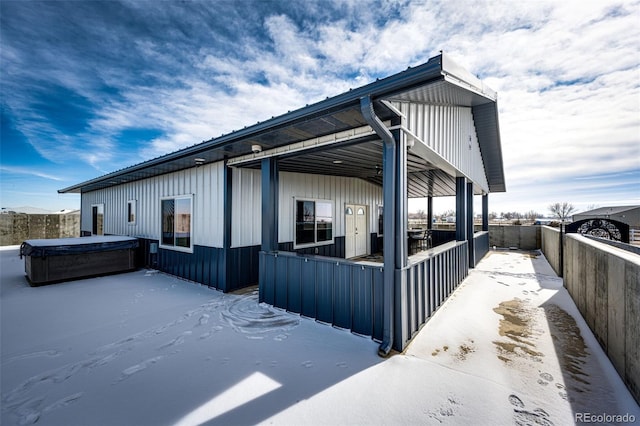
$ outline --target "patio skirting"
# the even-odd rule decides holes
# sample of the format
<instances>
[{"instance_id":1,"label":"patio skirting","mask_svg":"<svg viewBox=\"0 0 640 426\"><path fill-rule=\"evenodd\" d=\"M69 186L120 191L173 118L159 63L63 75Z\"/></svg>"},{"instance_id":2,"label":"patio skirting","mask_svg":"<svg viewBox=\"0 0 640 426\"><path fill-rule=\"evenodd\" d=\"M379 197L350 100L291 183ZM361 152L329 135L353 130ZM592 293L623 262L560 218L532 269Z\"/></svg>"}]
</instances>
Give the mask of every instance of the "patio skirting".
<instances>
[{"instance_id":1,"label":"patio skirting","mask_svg":"<svg viewBox=\"0 0 640 426\"><path fill-rule=\"evenodd\" d=\"M368 336L380 341L383 335L383 265L370 262L355 262L343 259L283 252L270 252L260 251L259 289L260 301L341 328L348 329L355 333ZM394 348L401 351L419 329L468 274L468 255L467 242L453 241L409 258L409 266L396 272L396 280L394 300Z\"/></svg>"}]
</instances>

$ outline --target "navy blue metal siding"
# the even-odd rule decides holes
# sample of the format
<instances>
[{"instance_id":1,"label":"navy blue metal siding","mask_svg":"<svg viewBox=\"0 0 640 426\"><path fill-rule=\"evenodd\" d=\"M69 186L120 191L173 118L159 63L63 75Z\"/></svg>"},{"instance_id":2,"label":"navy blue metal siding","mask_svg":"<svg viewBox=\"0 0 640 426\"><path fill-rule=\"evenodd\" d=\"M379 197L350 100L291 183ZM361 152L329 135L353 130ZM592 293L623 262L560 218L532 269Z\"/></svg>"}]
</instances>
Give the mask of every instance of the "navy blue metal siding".
<instances>
[{"instance_id":1,"label":"navy blue metal siding","mask_svg":"<svg viewBox=\"0 0 640 426\"><path fill-rule=\"evenodd\" d=\"M221 249L202 246L194 246L193 253L186 253L170 250L160 249L159 254L161 259L159 263L161 268L167 268L173 274L189 280L199 282L218 289L222 289L221 283L216 279L218 275L217 272L219 268ZM208 274L208 281L204 281L204 270L207 269L210 271L211 267L210 265L214 265L216 273L215 275Z\"/></svg>"},{"instance_id":2,"label":"navy blue metal siding","mask_svg":"<svg viewBox=\"0 0 640 426\"><path fill-rule=\"evenodd\" d=\"M334 276L333 269L337 266L332 262L330 263L322 261L316 263L316 318L317 320L331 324L333 319L333 284Z\"/></svg>"},{"instance_id":3,"label":"navy blue metal siding","mask_svg":"<svg viewBox=\"0 0 640 426\"><path fill-rule=\"evenodd\" d=\"M137 260L139 266L150 267L185 279L203 284L227 292L232 291L258 283L259 270L258 255L260 246L234 248L226 250L219 248L195 245L192 253L182 252L174 250L159 248L157 255L151 255L150 250L150 243L158 243L158 240L145 239L141 238Z\"/></svg>"},{"instance_id":4,"label":"navy blue metal siding","mask_svg":"<svg viewBox=\"0 0 640 426\"><path fill-rule=\"evenodd\" d=\"M352 290L353 292L352 307L351 329L356 333L364 335L373 335L373 295L371 289L372 275L372 270L361 266L357 266L352 269L353 277L353 285Z\"/></svg>"},{"instance_id":5,"label":"navy blue metal siding","mask_svg":"<svg viewBox=\"0 0 640 426\"><path fill-rule=\"evenodd\" d=\"M275 268L274 297L274 305L280 307L286 308L288 304L288 272L289 274L288 265L288 261L287 257L276 257Z\"/></svg>"},{"instance_id":6,"label":"navy blue metal siding","mask_svg":"<svg viewBox=\"0 0 640 426\"><path fill-rule=\"evenodd\" d=\"M298 259L294 259L288 258L288 279L286 309L289 311L297 313L301 313L302 307L302 266L303 262Z\"/></svg>"},{"instance_id":7,"label":"navy blue metal siding","mask_svg":"<svg viewBox=\"0 0 640 426\"><path fill-rule=\"evenodd\" d=\"M277 253L260 252L261 266L260 289L263 301L323 322L380 340L383 334L383 268L379 266L356 264L347 260L314 256L303 256L287 252ZM449 247L442 247L432 255L396 272L402 285L396 288L396 333L395 349L402 351L408 342L435 311L451 294L468 274L468 241L449 243Z\"/></svg>"},{"instance_id":8,"label":"navy blue metal siding","mask_svg":"<svg viewBox=\"0 0 640 426\"><path fill-rule=\"evenodd\" d=\"M346 329L351 329L352 324L351 319L351 313L352 299L351 295L352 289L352 272L353 266L346 264L337 264L334 273L334 283L333 294L334 298L333 302L334 310L333 324L338 327Z\"/></svg>"},{"instance_id":9,"label":"navy blue metal siding","mask_svg":"<svg viewBox=\"0 0 640 426\"><path fill-rule=\"evenodd\" d=\"M489 251L489 234L488 230L483 232L479 232L474 234L475 263L473 266L475 267Z\"/></svg>"},{"instance_id":10,"label":"navy blue metal siding","mask_svg":"<svg viewBox=\"0 0 640 426\"><path fill-rule=\"evenodd\" d=\"M311 318L316 318L316 283L317 279L316 270L316 263L308 261L308 259L302 263L301 272L302 291L301 294L302 298L301 303L301 315Z\"/></svg>"},{"instance_id":11,"label":"navy blue metal siding","mask_svg":"<svg viewBox=\"0 0 640 426\"><path fill-rule=\"evenodd\" d=\"M381 342L383 338L383 320L384 298L384 280L383 267L379 268L372 269L372 281L373 303L373 339Z\"/></svg>"},{"instance_id":12,"label":"navy blue metal siding","mask_svg":"<svg viewBox=\"0 0 640 426\"><path fill-rule=\"evenodd\" d=\"M395 303L396 314L395 335L394 349L401 351L420 328L433 314L438 308L455 290L468 274L468 241L449 244L451 246L428 257L410 265L400 272L405 274L404 291L397 291Z\"/></svg>"},{"instance_id":13,"label":"navy blue metal siding","mask_svg":"<svg viewBox=\"0 0 640 426\"><path fill-rule=\"evenodd\" d=\"M260 252L260 290L261 300L287 310L339 327L351 330L356 333L371 336L375 339L382 339L382 266L360 265L341 259L298 255L289 252L275 253Z\"/></svg>"},{"instance_id":14,"label":"navy blue metal siding","mask_svg":"<svg viewBox=\"0 0 640 426\"><path fill-rule=\"evenodd\" d=\"M275 305L275 294L276 264L275 260L272 262L261 262L260 268L261 270L259 286L260 301L265 302L272 305Z\"/></svg>"},{"instance_id":15,"label":"navy blue metal siding","mask_svg":"<svg viewBox=\"0 0 640 426\"><path fill-rule=\"evenodd\" d=\"M294 249L294 243L290 242L278 243L278 249L279 251L296 253L302 255L315 255L327 257L344 258L345 254L345 236L335 237L333 244L322 245L297 249Z\"/></svg>"}]
</instances>

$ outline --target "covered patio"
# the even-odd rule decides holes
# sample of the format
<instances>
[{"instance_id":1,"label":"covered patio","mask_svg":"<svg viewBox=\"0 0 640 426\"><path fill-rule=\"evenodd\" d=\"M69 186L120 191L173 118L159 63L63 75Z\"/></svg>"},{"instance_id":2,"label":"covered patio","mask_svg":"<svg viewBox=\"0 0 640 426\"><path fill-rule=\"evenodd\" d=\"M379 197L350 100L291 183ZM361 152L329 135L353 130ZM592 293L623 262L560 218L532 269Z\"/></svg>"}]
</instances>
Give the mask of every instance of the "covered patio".
<instances>
[{"instance_id":1,"label":"covered patio","mask_svg":"<svg viewBox=\"0 0 640 426\"><path fill-rule=\"evenodd\" d=\"M91 225L103 217L102 233L135 236L140 240L142 264L228 292L259 283L261 301L380 340L380 354L387 356L392 348L401 351L424 322L432 315L488 250L488 193L505 191L496 93L446 55L441 54L416 67L291 112L184 149L61 190L82 193L82 233L99 234ZM408 230L408 198L421 197L429 199L428 220L431 224L434 197L456 196L456 233ZM189 207L182 230L174 229L172 204L178 201ZM483 223L481 232L473 232L473 196L482 196ZM383 254L383 263L356 261L363 255ZM174 242L172 231L188 234L189 238ZM127 211L140 209L134 221ZM92 214L102 208L104 215Z\"/></svg>"},{"instance_id":2,"label":"covered patio","mask_svg":"<svg viewBox=\"0 0 640 426\"><path fill-rule=\"evenodd\" d=\"M381 342L380 355L386 355L393 349L402 350L421 326L451 293L488 250L488 193L505 191L495 92L442 54L423 65L309 107L307 117L252 140L256 147L253 153L228 160L228 166L261 170L262 200L262 238L259 267L260 301L372 337ZM347 255L335 257L302 250L283 250L278 243L279 176L281 172L307 173L359 178L382 188L382 205L379 209L379 230L369 243L368 254L383 253L382 264ZM408 230L408 197L428 198L427 222L431 225L433 197L456 196L456 230L448 237L442 234L436 243L431 229ZM285 145L263 150L264 143L282 135L317 135ZM473 228L473 195L482 195L483 231L475 233ZM427 240L411 244L417 233ZM337 216L342 208L349 215L349 206L336 206Z\"/></svg>"}]
</instances>

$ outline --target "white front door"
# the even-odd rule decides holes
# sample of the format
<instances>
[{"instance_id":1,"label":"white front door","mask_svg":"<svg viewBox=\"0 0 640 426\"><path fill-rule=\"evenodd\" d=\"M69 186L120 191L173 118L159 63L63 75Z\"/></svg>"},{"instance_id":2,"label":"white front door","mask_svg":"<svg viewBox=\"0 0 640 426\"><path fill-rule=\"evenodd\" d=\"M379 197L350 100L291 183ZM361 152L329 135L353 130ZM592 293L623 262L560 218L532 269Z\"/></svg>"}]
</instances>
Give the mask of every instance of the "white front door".
<instances>
[{"instance_id":1,"label":"white front door","mask_svg":"<svg viewBox=\"0 0 640 426\"><path fill-rule=\"evenodd\" d=\"M367 254L367 221L366 206L362 205L347 204L345 208L345 258L350 258L360 256Z\"/></svg>"}]
</instances>

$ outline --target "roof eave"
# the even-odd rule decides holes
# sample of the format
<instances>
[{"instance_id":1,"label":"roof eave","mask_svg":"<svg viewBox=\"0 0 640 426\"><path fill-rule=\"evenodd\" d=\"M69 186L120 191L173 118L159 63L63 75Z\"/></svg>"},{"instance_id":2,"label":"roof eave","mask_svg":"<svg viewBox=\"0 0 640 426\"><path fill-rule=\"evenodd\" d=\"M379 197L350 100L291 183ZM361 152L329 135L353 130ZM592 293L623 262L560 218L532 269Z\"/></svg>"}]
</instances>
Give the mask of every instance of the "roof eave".
<instances>
[{"instance_id":1,"label":"roof eave","mask_svg":"<svg viewBox=\"0 0 640 426\"><path fill-rule=\"evenodd\" d=\"M79 193L117 185L125 182L125 178L131 178L131 175L155 168L154 175L187 168L189 158L207 152L218 151L218 157L223 155L221 150L235 143L249 140L271 132L331 114L332 112L359 105L361 97L369 96L373 99L380 99L409 88L441 81L446 81L478 95L489 104L495 104L496 94L479 80L443 53L430 59L424 64L374 82L288 113L222 136L117 171L74 185L58 190L58 193ZM491 192L504 191L504 175L502 169L502 157L497 126L497 109L495 115L495 133L498 139L484 149L498 148L498 156L494 159L500 162L496 168L498 173L495 177L487 170L487 176ZM165 164L173 162L173 168L168 171L158 170ZM224 158L232 158L241 154L224 152Z\"/></svg>"}]
</instances>

